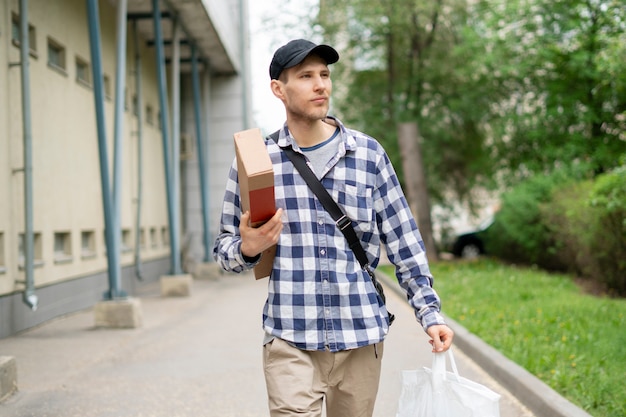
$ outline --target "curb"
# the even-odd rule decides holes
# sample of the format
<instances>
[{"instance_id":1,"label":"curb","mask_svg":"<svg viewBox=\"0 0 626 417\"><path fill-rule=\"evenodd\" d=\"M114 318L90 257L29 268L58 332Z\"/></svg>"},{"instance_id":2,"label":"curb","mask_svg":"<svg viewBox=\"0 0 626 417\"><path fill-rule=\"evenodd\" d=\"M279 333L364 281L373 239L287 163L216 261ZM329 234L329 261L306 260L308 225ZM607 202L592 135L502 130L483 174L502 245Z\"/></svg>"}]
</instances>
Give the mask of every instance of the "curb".
<instances>
[{"instance_id":1,"label":"curb","mask_svg":"<svg viewBox=\"0 0 626 417\"><path fill-rule=\"evenodd\" d=\"M444 314L443 316L455 333L453 342L478 365L510 392L525 406L537 416L564 417L593 417L585 411L572 403L525 369L507 358L497 350ZM394 279L380 271L375 271L383 277L382 281L386 288L406 298L406 295Z\"/></svg>"}]
</instances>

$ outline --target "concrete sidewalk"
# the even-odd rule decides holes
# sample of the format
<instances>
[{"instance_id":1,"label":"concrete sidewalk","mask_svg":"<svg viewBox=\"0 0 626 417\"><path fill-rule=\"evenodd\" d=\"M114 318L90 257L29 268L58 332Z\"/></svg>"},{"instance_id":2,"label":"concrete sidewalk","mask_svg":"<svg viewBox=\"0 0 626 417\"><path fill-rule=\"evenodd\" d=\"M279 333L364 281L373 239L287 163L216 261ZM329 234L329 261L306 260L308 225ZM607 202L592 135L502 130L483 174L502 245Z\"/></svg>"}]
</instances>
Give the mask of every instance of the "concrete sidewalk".
<instances>
[{"instance_id":1,"label":"concrete sidewalk","mask_svg":"<svg viewBox=\"0 0 626 417\"><path fill-rule=\"evenodd\" d=\"M191 297L171 298L160 297L158 283L145 286L140 295L143 315L143 328L120 330L94 328L94 311L89 310L63 317L13 337L0 339L0 356L13 356L17 362L18 392L0 404L0 414L4 417L143 416L166 417L187 416L256 417L267 416L265 384L261 364L261 312L266 293L266 280L255 281L251 274L225 275L214 281L194 281ZM430 344L405 300L393 291L388 291L388 305L397 317L386 342L381 383L375 413L375 417L392 417L396 414L401 384L401 371L431 365ZM535 416L471 360L459 347L455 347L455 356L461 376L488 386L502 395L501 417L531 417Z\"/></svg>"}]
</instances>

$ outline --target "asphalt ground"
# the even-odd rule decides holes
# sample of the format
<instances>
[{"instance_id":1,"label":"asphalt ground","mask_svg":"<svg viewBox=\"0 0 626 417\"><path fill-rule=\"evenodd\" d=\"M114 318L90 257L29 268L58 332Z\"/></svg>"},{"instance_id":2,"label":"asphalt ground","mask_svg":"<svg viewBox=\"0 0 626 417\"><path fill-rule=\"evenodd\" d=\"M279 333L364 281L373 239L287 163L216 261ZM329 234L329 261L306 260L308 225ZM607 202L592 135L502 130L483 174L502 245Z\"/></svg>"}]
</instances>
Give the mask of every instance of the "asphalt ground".
<instances>
[{"instance_id":1,"label":"asphalt ground","mask_svg":"<svg viewBox=\"0 0 626 417\"><path fill-rule=\"evenodd\" d=\"M266 280L256 281L250 273L238 275L225 274L214 280L194 280L190 297L161 297L158 283L145 285L137 296L141 302L143 325L135 329L108 329L95 327L93 309L86 310L59 318L14 336L0 340L0 356L13 356L17 364L18 391L0 405L0 417L126 417L167 417L186 416L255 417L268 416L265 386L261 362L262 342L261 313L266 294ZM386 341L381 380L374 417L392 417L396 415L401 387L401 370L431 366L432 356L426 335L418 324L408 303L396 291L387 291L388 308L397 315ZM453 346L454 353L461 376L485 385L502 395L500 405L501 417L535 417L532 413L463 352L458 346Z\"/></svg>"}]
</instances>

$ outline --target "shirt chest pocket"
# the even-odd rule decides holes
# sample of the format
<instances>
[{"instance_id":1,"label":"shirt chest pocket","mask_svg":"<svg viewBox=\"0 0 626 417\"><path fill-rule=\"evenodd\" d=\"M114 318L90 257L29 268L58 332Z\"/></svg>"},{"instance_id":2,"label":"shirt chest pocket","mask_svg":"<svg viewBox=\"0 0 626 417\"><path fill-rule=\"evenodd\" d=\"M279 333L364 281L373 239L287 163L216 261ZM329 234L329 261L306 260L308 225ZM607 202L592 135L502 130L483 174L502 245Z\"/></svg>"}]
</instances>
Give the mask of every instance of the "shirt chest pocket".
<instances>
[{"instance_id":1,"label":"shirt chest pocket","mask_svg":"<svg viewBox=\"0 0 626 417\"><path fill-rule=\"evenodd\" d=\"M333 196L336 200L343 211L352 221L356 231L364 233L372 231L374 224L374 214L372 196L372 188L366 186L361 184L354 185L348 184L342 184L336 191Z\"/></svg>"}]
</instances>

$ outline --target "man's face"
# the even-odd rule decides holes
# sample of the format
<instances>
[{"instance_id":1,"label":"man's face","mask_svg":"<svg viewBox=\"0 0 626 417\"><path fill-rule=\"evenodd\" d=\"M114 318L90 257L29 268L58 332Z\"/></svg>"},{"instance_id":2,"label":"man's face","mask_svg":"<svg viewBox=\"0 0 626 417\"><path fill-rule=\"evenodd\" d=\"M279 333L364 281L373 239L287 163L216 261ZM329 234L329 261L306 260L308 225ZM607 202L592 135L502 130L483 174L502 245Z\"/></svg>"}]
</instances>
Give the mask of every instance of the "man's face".
<instances>
[{"instance_id":1,"label":"man's face","mask_svg":"<svg viewBox=\"0 0 626 417\"><path fill-rule=\"evenodd\" d=\"M320 120L326 117L329 107L329 103L332 86L329 70L325 60L315 55L311 55L298 65L284 70L277 84L278 88L273 91L283 102L289 118L310 121Z\"/></svg>"}]
</instances>

